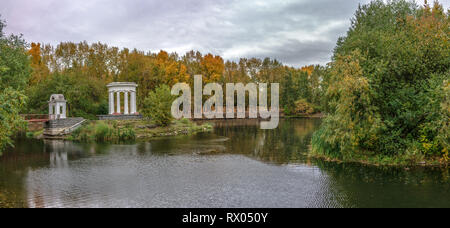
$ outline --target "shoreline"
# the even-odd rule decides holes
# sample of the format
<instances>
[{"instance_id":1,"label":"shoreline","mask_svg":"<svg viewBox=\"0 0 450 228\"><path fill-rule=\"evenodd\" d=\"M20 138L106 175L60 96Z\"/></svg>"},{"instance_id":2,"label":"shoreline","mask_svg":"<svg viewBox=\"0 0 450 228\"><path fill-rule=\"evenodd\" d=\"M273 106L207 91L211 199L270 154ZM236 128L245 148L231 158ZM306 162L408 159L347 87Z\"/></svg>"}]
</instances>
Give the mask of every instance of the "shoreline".
<instances>
[{"instance_id":1,"label":"shoreline","mask_svg":"<svg viewBox=\"0 0 450 228\"><path fill-rule=\"evenodd\" d=\"M186 120L174 120L169 126L158 126L149 121L143 120L89 120L79 128L70 134L50 137L44 136L42 130L33 132L25 132L26 137L35 139L64 140L78 142L124 142L139 141L165 137L171 137L194 134L202 132L209 132L213 130L213 125L210 123L206 123L198 124L192 121Z\"/></svg>"},{"instance_id":2,"label":"shoreline","mask_svg":"<svg viewBox=\"0 0 450 228\"><path fill-rule=\"evenodd\" d=\"M397 159L397 162L376 162L377 156L366 156L359 159L343 159L335 158L328 156L320 154L315 154L310 152L308 155L308 158L321 160L327 162L335 163L354 164L359 164L368 166L379 167L393 167L404 168L406 169L420 167L437 168L448 167L450 166L450 162L446 164L439 161L439 158L429 159L424 160L420 162L415 162L407 161L405 157L400 156L394 157L383 157L386 158L393 159Z\"/></svg>"},{"instance_id":3,"label":"shoreline","mask_svg":"<svg viewBox=\"0 0 450 228\"><path fill-rule=\"evenodd\" d=\"M50 140L63 140L79 142L135 142L167 137L172 137L190 135L205 132L212 132L216 121L225 121L229 120L234 121L247 119L194 119L190 120L186 119L178 120L174 120L170 126L157 126L145 120L90 120L78 130L78 135L71 134L63 136L51 138ZM448 167L450 162L446 164L440 161L440 158L418 159L421 161L415 161L411 158L406 156L393 156L395 157L382 156L356 155L351 159L341 159L321 154L313 153L311 147L307 156L312 159L319 159L327 162L340 163L355 163L369 166L382 167L402 167L406 168L411 167ZM113 137L107 132L104 137L97 138L94 128L100 124L105 124L117 131L123 131L132 129L134 137L124 140L119 137ZM303 118L310 119L322 118L325 116L319 113L312 116L283 116L279 118L288 119L299 119ZM42 131L40 132L26 132L28 138L43 139ZM90 126L92 128L81 138L79 134ZM254 119L258 121L263 119Z\"/></svg>"}]
</instances>

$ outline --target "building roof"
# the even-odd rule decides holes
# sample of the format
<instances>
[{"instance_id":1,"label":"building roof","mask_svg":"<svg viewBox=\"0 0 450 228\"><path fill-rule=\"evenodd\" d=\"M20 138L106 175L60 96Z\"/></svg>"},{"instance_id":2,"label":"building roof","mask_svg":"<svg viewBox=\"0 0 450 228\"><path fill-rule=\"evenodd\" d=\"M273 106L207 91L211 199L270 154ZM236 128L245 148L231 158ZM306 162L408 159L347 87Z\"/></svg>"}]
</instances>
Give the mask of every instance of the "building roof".
<instances>
[{"instance_id":1,"label":"building roof","mask_svg":"<svg viewBox=\"0 0 450 228\"><path fill-rule=\"evenodd\" d=\"M113 83L109 83L107 86L108 88L111 87L128 86L135 87L139 86L136 83L132 82L111 82Z\"/></svg>"},{"instance_id":2,"label":"building roof","mask_svg":"<svg viewBox=\"0 0 450 228\"><path fill-rule=\"evenodd\" d=\"M49 102L66 102L66 101L63 94L52 94L50 98Z\"/></svg>"}]
</instances>

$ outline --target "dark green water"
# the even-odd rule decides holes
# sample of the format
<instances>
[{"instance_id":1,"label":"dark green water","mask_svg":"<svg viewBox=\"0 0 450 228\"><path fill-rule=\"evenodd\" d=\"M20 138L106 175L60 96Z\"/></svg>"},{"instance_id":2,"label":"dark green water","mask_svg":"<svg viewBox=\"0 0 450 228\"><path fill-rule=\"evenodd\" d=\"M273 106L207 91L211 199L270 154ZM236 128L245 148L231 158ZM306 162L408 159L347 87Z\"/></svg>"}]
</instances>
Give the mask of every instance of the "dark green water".
<instances>
[{"instance_id":1,"label":"dark green water","mask_svg":"<svg viewBox=\"0 0 450 228\"><path fill-rule=\"evenodd\" d=\"M367 167L353 164L340 164L309 160L306 156L311 136L320 124L320 120L283 120L277 130L260 130L256 122L247 120L218 122L214 133L175 138L161 139L129 145L116 145L82 144L59 141L19 140L15 148L0 158L0 207L450 207L450 190L449 169L427 168L404 169Z\"/></svg>"}]
</instances>

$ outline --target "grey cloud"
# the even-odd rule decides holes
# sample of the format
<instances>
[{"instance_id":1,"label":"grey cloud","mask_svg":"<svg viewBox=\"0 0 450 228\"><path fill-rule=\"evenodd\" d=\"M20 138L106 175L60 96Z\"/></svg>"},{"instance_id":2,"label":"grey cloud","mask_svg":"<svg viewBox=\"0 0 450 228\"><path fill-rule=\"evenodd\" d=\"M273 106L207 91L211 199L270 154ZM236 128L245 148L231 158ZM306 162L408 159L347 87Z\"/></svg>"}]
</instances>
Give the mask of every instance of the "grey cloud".
<instances>
[{"instance_id":1,"label":"grey cloud","mask_svg":"<svg viewBox=\"0 0 450 228\"><path fill-rule=\"evenodd\" d=\"M173 0L167 1L145 0L82 0L78 1L64 0L42 0L38 2L22 0L2 0L0 11L2 18L7 20L6 33L22 33L29 42L39 42L56 44L62 41L75 41L102 42L114 46L136 48L146 51L157 51L162 49L182 54L191 49L217 54L233 60L242 57L267 57L276 58L287 64L297 66L315 63L324 64L330 59L331 53L338 37L344 35L350 23L351 18L359 3L366 3L368 0L254 0Z\"/></svg>"}]
</instances>

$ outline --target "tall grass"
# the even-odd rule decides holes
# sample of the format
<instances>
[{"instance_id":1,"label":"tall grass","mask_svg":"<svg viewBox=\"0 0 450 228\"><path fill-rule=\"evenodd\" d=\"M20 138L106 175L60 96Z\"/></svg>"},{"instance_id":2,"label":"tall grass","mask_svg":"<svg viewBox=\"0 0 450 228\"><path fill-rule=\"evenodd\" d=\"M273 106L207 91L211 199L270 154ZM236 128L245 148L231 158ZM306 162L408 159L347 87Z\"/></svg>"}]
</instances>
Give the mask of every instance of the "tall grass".
<instances>
[{"instance_id":1,"label":"tall grass","mask_svg":"<svg viewBox=\"0 0 450 228\"><path fill-rule=\"evenodd\" d=\"M95 131L94 136L96 141L101 142L108 141L112 139L114 134L113 133L113 128L103 122L99 122L99 123L95 125Z\"/></svg>"},{"instance_id":2,"label":"tall grass","mask_svg":"<svg viewBox=\"0 0 450 228\"><path fill-rule=\"evenodd\" d=\"M89 142L93 141L100 142L106 142L111 141L115 142L132 141L136 139L135 130L129 126L123 128L119 128L114 121L105 122L107 121L94 121L74 131L71 136L71 139L76 141Z\"/></svg>"}]
</instances>

